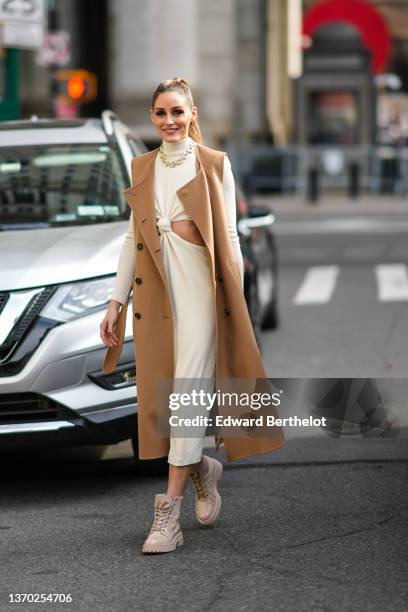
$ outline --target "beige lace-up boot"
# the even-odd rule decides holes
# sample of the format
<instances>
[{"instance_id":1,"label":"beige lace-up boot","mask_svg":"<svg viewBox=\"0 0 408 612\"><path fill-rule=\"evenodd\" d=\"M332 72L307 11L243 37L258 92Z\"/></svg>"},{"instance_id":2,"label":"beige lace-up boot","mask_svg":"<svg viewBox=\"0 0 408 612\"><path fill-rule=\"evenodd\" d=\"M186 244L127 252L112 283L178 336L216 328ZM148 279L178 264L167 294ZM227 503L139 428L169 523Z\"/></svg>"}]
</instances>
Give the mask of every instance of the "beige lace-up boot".
<instances>
[{"instance_id":1,"label":"beige lace-up boot","mask_svg":"<svg viewBox=\"0 0 408 612\"><path fill-rule=\"evenodd\" d=\"M180 512L183 496L177 496L173 497L166 494L155 494L154 520L152 526L142 548L143 553L158 553L174 551L177 547L183 544L183 536L179 521Z\"/></svg>"},{"instance_id":2,"label":"beige lace-up boot","mask_svg":"<svg viewBox=\"0 0 408 612\"><path fill-rule=\"evenodd\" d=\"M221 507L221 497L217 488L217 481L219 481L222 475L223 467L219 461L213 458L203 455L200 462L192 467L191 476L196 495L195 504L195 508L197 520L204 525L210 525L214 523L220 513Z\"/></svg>"}]
</instances>

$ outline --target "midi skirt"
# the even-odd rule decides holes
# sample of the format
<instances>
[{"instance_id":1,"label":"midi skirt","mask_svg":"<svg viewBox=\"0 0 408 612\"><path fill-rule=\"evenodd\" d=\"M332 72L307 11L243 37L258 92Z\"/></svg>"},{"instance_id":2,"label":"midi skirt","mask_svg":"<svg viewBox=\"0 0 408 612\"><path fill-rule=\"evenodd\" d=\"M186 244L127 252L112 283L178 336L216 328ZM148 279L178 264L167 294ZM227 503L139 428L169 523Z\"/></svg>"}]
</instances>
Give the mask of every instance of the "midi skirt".
<instances>
[{"instance_id":1,"label":"midi skirt","mask_svg":"<svg viewBox=\"0 0 408 612\"><path fill-rule=\"evenodd\" d=\"M177 401L172 402L170 433L170 448L168 456L168 463L178 466L188 465L200 461L207 427L206 420L210 415L208 404L199 401L185 402L184 406L177 400L183 392L188 394L197 400L199 392L212 393L214 384L216 343L216 330L211 277L206 247L189 242L172 230L171 222L183 219L191 219L182 208L170 218L156 215L156 219L172 311L174 338L174 377L171 396ZM200 417L193 426L183 427L184 418Z\"/></svg>"}]
</instances>

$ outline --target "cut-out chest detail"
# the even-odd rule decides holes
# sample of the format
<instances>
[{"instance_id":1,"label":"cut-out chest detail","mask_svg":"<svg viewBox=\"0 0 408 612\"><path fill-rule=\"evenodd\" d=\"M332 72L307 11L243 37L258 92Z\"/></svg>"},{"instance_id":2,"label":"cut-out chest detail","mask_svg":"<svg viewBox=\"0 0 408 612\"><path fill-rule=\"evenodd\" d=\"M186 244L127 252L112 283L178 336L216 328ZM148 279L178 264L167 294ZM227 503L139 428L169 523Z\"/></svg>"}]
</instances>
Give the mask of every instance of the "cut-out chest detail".
<instances>
[{"instance_id":1,"label":"cut-out chest detail","mask_svg":"<svg viewBox=\"0 0 408 612\"><path fill-rule=\"evenodd\" d=\"M157 220L157 228L159 235L161 235L167 232L173 232L186 241L199 246L205 246L205 243L194 221L188 219L184 220L173 221L166 217L162 217Z\"/></svg>"}]
</instances>

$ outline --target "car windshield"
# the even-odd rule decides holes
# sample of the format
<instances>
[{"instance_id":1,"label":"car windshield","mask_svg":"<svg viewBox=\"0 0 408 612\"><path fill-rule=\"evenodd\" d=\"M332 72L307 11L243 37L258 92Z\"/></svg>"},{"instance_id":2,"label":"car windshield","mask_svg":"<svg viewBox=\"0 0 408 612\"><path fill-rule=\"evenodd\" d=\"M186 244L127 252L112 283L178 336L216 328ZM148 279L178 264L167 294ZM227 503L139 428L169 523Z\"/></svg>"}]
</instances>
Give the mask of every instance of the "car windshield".
<instances>
[{"instance_id":1,"label":"car windshield","mask_svg":"<svg viewBox=\"0 0 408 612\"><path fill-rule=\"evenodd\" d=\"M79 225L115 221L126 218L128 209L123 193L128 181L125 169L116 151L106 144L96 144L76 145L49 145L0 148L0 230L70 225Z\"/></svg>"}]
</instances>

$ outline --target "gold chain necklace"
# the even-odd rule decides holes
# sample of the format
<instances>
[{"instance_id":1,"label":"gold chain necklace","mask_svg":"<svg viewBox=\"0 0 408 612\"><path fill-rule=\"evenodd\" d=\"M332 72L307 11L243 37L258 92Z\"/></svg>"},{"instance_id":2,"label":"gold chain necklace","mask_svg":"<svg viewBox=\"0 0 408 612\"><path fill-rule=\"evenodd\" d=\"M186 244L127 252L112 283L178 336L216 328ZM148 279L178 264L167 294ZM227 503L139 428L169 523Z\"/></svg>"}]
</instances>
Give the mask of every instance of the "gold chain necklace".
<instances>
[{"instance_id":1,"label":"gold chain necklace","mask_svg":"<svg viewBox=\"0 0 408 612\"><path fill-rule=\"evenodd\" d=\"M190 141L185 151L175 160L169 160L163 148L163 144L160 145L160 156L161 160L165 166L170 167L175 167L182 164L188 156L192 153L196 146Z\"/></svg>"}]
</instances>

